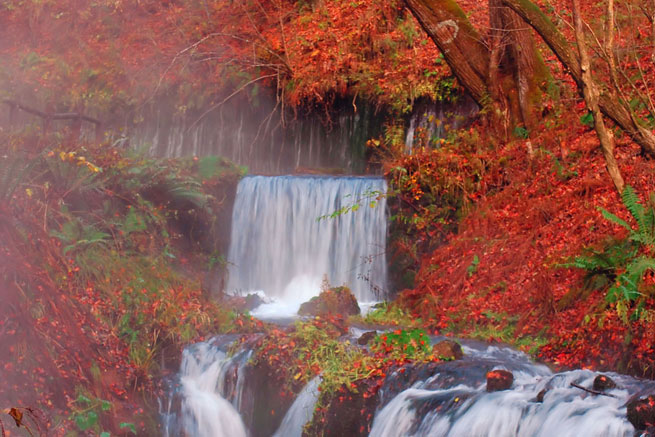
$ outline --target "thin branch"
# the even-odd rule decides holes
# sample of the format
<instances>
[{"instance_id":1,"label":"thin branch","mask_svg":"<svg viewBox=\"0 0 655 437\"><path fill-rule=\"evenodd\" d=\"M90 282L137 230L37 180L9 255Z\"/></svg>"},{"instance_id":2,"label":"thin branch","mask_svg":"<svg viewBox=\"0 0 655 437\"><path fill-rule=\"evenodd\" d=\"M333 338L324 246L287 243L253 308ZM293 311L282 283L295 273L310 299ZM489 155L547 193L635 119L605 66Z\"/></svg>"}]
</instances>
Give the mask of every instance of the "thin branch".
<instances>
[{"instance_id":1,"label":"thin branch","mask_svg":"<svg viewBox=\"0 0 655 437\"><path fill-rule=\"evenodd\" d=\"M19 102L9 99L5 99L1 101L10 106L47 120L77 120L77 119L89 122L98 125L102 125L101 121L86 115L77 113L47 113L28 106L24 105Z\"/></svg>"},{"instance_id":2,"label":"thin branch","mask_svg":"<svg viewBox=\"0 0 655 437\"><path fill-rule=\"evenodd\" d=\"M208 114L212 111L225 103L244 89L248 86L256 82L267 78L276 77L277 73L257 77L246 83L233 92L217 104L213 105L209 108L198 118L187 128L187 132L192 128Z\"/></svg>"},{"instance_id":3,"label":"thin branch","mask_svg":"<svg viewBox=\"0 0 655 437\"><path fill-rule=\"evenodd\" d=\"M611 394L591 389L586 388L577 384L573 382L569 384L573 387L580 389L584 391L595 395L599 395L616 398L616 396Z\"/></svg>"}]
</instances>

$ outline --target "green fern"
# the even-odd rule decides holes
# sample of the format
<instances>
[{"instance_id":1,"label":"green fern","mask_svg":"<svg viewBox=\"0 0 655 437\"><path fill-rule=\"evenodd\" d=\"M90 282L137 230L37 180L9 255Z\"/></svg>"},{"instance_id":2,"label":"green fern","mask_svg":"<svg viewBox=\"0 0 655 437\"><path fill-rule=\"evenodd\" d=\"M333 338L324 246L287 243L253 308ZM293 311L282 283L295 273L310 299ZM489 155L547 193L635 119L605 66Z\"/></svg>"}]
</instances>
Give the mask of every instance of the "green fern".
<instances>
[{"instance_id":1,"label":"green fern","mask_svg":"<svg viewBox=\"0 0 655 437\"><path fill-rule=\"evenodd\" d=\"M599 250L591 248L587 248L583 250L583 255L576 257L573 263L566 264L565 267L573 267L581 269L587 272L584 278L584 287L593 290L605 289L611 284L615 282L617 275L617 271L623 270L628 264L637 254L638 248L631 240L618 240L612 239L607 241L603 248Z\"/></svg>"},{"instance_id":2,"label":"green fern","mask_svg":"<svg viewBox=\"0 0 655 437\"><path fill-rule=\"evenodd\" d=\"M97 229L92 225L85 225L80 221L72 219L63 224L60 232L53 230L49 233L53 236L57 238L63 243L67 244L63 249L62 253L65 254L73 249L86 248L98 244L106 245L110 235Z\"/></svg>"},{"instance_id":3,"label":"green fern","mask_svg":"<svg viewBox=\"0 0 655 437\"><path fill-rule=\"evenodd\" d=\"M624 220L604 209L600 210L604 218L626 229L629 233L628 237L622 241L615 241L601 250L586 249L584 254L575 258L574 262L567 265L585 270L585 287L595 289L608 288L605 298L608 303L616 303L616 307L623 319L627 321L628 308L635 302L643 302L643 289L641 285L644 274L650 270L655 271L655 259L652 254L655 247L655 197L652 193L646 206L641 203L639 197L631 186L627 186L622 194L623 204L636 222L636 229Z\"/></svg>"},{"instance_id":4,"label":"green fern","mask_svg":"<svg viewBox=\"0 0 655 437\"><path fill-rule=\"evenodd\" d=\"M643 294L639 292L639 285L643 276L647 270L651 270L655 271L655 259L642 256L633 260L626 268L625 272L619 276L614 286L609 289L606 298L608 302L615 302L619 300L632 301L636 300Z\"/></svg>"},{"instance_id":5,"label":"green fern","mask_svg":"<svg viewBox=\"0 0 655 437\"><path fill-rule=\"evenodd\" d=\"M210 195L206 194L201 191L201 185L198 183L187 181L181 182L173 181L169 181L166 186L167 193L170 199L174 202L186 201L198 208L205 208L208 204L210 200Z\"/></svg>"},{"instance_id":6,"label":"green fern","mask_svg":"<svg viewBox=\"0 0 655 437\"><path fill-rule=\"evenodd\" d=\"M654 207L655 203L654 195L651 193L647 207L641 204L638 196L632 187L627 185L622 194L622 199L625 206L628 210L637 224L637 229L635 229L622 219L604 209L600 209L602 214L608 220L625 228L630 234L628 238L632 241L636 242L644 246L655 246L655 211Z\"/></svg>"}]
</instances>

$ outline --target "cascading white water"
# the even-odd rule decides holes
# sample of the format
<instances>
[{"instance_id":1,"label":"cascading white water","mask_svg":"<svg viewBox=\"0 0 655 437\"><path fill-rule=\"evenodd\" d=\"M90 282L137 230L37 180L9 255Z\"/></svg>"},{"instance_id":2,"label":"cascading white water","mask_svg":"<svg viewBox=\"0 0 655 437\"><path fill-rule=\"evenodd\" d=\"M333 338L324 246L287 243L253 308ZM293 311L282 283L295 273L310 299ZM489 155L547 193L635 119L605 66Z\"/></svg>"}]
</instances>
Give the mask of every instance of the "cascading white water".
<instances>
[{"instance_id":1,"label":"cascading white water","mask_svg":"<svg viewBox=\"0 0 655 437\"><path fill-rule=\"evenodd\" d=\"M241 373L247 359L239 360L234 357L228 358L225 352L209 343L199 343L184 350L181 368L182 400L182 424L186 434L199 437L247 437L246 428L239 413L243 380ZM230 390L227 386L227 373L231 371L236 374L236 385ZM225 398L233 398L232 404Z\"/></svg>"},{"instance_id":2,"label":"cascading white water","mask_svg":"<svg viewBox=\"0 0 655 437\"><path fill-rule=\"evenodd\" d=\"M618 386L605 392L608 396L592 394L571 385L590 387L598 374L588 370L578 370L554 373L545 366L531 362L525 354L506 347L491 346L471 341L463 341L464 357L460 360L436 364L421 371L421 365L409 365L389 375L380 391L379 406L374 416L370 437L442 436L491 437L609 436L626 437L635 435L635 429L626 418L626 403L632 396L655 392L655 381L646 381L612 373L608 374ZM252 351L247 346L228 358L225 353L236 336L220 336L210 341L189 346L184 353L181 372L182 428L166 435L218 436L272 435L276 437L301 436L304 425L311 419L318 398L320 378L316 377L305 386L288 410L276 431L246 428L244 421L252 426L253 408L252 399L260 394L260 386L243 383L254 374L245 371ZM512 389L490 393L486 392L485 373L492 368L503 368L511 371L515 377ZM417 381L413 374L424 376ZM543 390L542 400L537 398Z\"/></svg>"},{"instance_id":3,"label":"cascading white water","mask_svg":"<svg viewBox=\"0 0 655 437\"><path fill-rule=\"evenodd\" d=\"M238 185L232 220L232 231L228 259L230 263L229 272L228 291L235 293L263 291L267 296L294 306L296 311L300 304L319 293L322 280L326 276L331 285L348 285L359 301L370 301L380 297L376 291L386 289L387 274L385 250L387 228L385 197L380 195L386 193L386 182L383 178L363 177L286 176L275 177L250 176L244 178ZM340 214L333 218L320 218L356 204L360 205L357 211Z\"/></svg>"},{"instance_id":4,"label":"cascading white water","mask_svg":"<svg viewBox=\"0 0 655 437\"><path fill-rule=\"evenodd\" d=\"M415 147L420 140L425 141L432 146L435 146L436 139L445 138L448 131L460 129L472 120L478 112L479 108L473 100L468 98L463 98L456 103L438 102L420 102L416 103L410 116L406 131L405 144L405 154L412 154Z\"/></svg>"},{"instance_id":5,"label":"cascading white water","mask_svg":"<svg viewBox=\"0 0 655 437\"><path fill-rule=\"evenodd\" d=\"M321 381L320 377L315 377L303 388L286 414L280 426L272 437L302 437L303 428L312 418L317 400L319 396L319 392L318 388Z\"/></svg>"},{"instance_id":6,"label":"cascading white water","mask_svg":"<svg viewBox=\"0 0 655 437\"><path fill-rule=\"evenodd\" d=\"M467 355L460 364L453 363L453 367L444 369L400 392L375 414L370 437L428 436L433 437L459 436L482 437L510 436L515 437L634 436L635 430L626 417L626 402L647 383L623 375L609 374L617 383L618 387L607 392L608 396L590 394L571 385L571 382L583 387L591 387L597 374L588 370L578 370L553 374L545 367L530 363L526 356L506 348L490 347L485 350L476 350L465 348ZM449 376L453 373L465 374L464 365L467 361L475 363L478 369L496 363L495 368L511 368L515 378L513 387L509 390L487 393L485 384L476 383L476 378L465 378L449 384L443 382L454 380ZM536 399L541 390L545 390L542 402Z\"/></svg>"}]
</instances>

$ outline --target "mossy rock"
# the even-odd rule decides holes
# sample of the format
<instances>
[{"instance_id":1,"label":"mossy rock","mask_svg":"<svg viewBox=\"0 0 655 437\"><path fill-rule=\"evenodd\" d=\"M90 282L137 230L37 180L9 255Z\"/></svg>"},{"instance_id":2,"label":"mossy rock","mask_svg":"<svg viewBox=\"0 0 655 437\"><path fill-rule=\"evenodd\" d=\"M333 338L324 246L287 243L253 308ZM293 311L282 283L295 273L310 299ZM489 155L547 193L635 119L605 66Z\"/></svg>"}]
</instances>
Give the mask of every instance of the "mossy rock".
<instances>
[{"instance_id":1,"label":"mossy rock","mask_svg":"<svg viewBox=\"0 0 655 437\"><path fill-rule=\"evenodd\" d=\"M302 316L314 316L337 315L347 316L348 315L357 315L361 313L356 299L348 287L342 286L328 289L323 291L317 296L302 304L299 309L298 314Z\"/></svg>"},{"instance_id":2,"label":"mossy rock","mask_svg":"<svg viewBox=\"0 0 655 437\"><path fill-rule=\"evenodd\" d=\"M460 344L454 341L450 340L443 340L433 346L432 350L432 354L437 357L444 360L457 360L463 358L463 352Z\"/></svg>"}]
</instances>

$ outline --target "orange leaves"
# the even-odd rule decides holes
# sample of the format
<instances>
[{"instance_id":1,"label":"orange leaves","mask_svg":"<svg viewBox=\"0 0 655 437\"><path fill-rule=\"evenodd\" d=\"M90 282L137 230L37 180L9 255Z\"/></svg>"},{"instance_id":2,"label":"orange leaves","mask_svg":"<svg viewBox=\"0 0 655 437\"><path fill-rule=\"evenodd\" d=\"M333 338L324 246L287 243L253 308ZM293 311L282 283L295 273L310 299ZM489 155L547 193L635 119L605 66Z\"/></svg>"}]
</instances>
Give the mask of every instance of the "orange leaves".
<instances>
[{"instance_id":1,"label":"orange leaves","mask_svg":"<svg viewBox=\"0 0 655 437\"><path fill-rule=\"evenodd\" d=\"M447 243L424 257L415 288L402 293L401 302L433 329L447 329L460 335L485 333L486 337L501 338L503 329L515 329L513 337L542 335L547 344L541 347L541 357L563 366L616 366L622 362L634 372L647 372L651 376L654 362L652 340L655 330L655 299L644 302L642 313L633 315L628 330L616 316L612 307L606 308L602 301L602 293L592 292L565 304L562 299L570 291L580 287L578 272L558 267L578 254L583 246L600 243L605 236L617 235L617 230L603 220L597 208L604 208L621 215L619 200L606 179L602 160L592 133L573 127L572 122L579 123L577 114L571 113L571 122L565 123L566 131L545 132L532 143L553 144L554 151L536 153L528 162L525 145L518 141L496 149L488 155L480 145L475 154L464 153L467 144L459 144L454 156L444 149L444 160L433 166L427 151L418 151L418 157L402 157L403 172L391 167L392 178L403 190L404 198L420 206L414 195L425 198L429 179L443 169L450 183L439 188L438 193L445 193L444 186L460 186L469 171L477 179L470 199L476 199ZM618 150L620 163L626 174L626 178L639 184L637 190L648 191L655 182L652 166L641 161L638 148L624 142ZM475 255L481 262L472 274L466 271ZM561 142L567 144L565 157L558 154ZM655 284L655 277L648 276L645 280ZM413 210L417 217L421 217L422 211Z\"/></svg>"}]
</instances>

